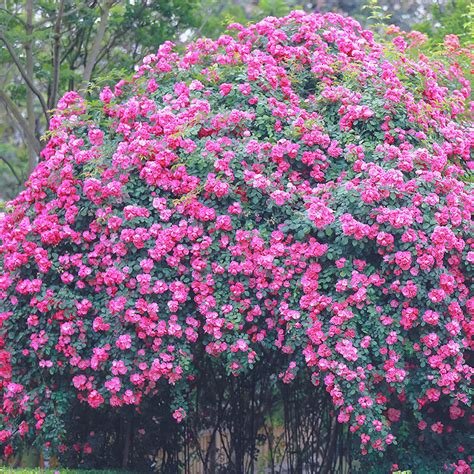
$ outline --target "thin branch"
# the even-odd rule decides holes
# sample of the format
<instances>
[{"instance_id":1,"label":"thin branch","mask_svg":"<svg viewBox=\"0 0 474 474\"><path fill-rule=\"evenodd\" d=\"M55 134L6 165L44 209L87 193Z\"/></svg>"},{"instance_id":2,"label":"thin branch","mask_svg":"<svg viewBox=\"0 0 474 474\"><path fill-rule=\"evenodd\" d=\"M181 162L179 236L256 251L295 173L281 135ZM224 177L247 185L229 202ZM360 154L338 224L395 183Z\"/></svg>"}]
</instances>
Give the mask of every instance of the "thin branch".
<instances>
[{"instance_id":1,"label":"thin branch","mask_svg":"<svg viewBox=\"0 0 474 474\"><path fill-rule=\"evenodd\" d=\"M35 26L36 28L40 28L46 25L46 28L51 28L46 24L51 21L51 18L45 18L45 19L36 23ZM79 8L74 8L70 10L62 15L63 18L70 16L72 14L79 12Z\"/></svg>"},{"instance_id":2,"label":"thin branch","mask_svg":"<svg viewBox=\"0 0 474 474\"><path fill-rule=\"evenodd\" d=\"M70 68L74 70L78 68L82 65L84 68L87 61L88 53L89 41L93 30L93 26L88 28L82 28L81 31L82 35L81 40L75 54L74 58L70 64ZM76 67L76 60L79 63Z\"/></svg>"},{"instance_id":3,"label":"thin branch","mask_svg":"<svg viewBox=\"0 0 474 474\"><path fill-rule=\"evenodd\" d=\"M48 124L49 124L49 116L47 106L41 93L36 87L28 76L20 61L15 52L3 33L0 30L0 39L5 45L12 58L18 69L22 77L28 86L31 91L37 96L39 100L45 117Z\"/></svg>"},{"instance_id":4,"label":"thin branch","mask_svg":"<svg viewBox=\"0 0 474 474\"><path fill-rule=\"evenodd\" d=\"M67 46L66 50L63 54L60 62L64 62L72 51L75 49L78 44L82 44L82 38L84 34L84 29L79 29L77 32L72 30L69 30L65 33L69 33L74 38ZM75 62L75 59L72 61Z\"/></svg>"},{"instance_id":5,"label":"thin branch","mask_svg":"<svg viewBox=\"0 0 474 474\"><path fill-rule=\"evenodd\" d=\"M26 26L26 24L22 19L17 17L14 13L10 12L8 9L1 7L0 6L0 11L1 11L7 14L15 21L19 23L24 26Z\"/></svg>"},{"instance_id":6,"label":"thin branch","mask_svg":"<svg viewBox=\"0 0 474 474\"><path fill-rule=\"evenodd\" d=\"M34 132L30 128L26 120L22 115L19 109L7 94L0 88L0 99L4 102L6 106L11 112L22 129L24 134L25 139L29 147L30 147L38 156L41 150L41 146L39 142L34 135Z\"/></svg>"},{"instance_id":7,"label":"thin branch","mask_svg":"<svg viewBox=\"0 0 474 474\"><path fill-rule=\"evenodd\" d=\"M5 157L1 156L0 155L0 160L5 163L10 170L13 175L17 181L18 182L18 186L20 186L23 184L19 176L11 164Z\"/></svg>"}]
</instances>

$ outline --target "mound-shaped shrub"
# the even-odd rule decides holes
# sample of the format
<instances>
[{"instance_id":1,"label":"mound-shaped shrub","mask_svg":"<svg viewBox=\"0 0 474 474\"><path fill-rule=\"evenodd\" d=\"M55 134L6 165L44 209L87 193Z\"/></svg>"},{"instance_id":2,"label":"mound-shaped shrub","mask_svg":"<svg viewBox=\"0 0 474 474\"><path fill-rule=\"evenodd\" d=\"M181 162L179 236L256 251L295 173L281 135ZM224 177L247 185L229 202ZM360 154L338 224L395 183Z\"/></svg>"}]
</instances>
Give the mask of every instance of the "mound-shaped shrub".
<instances>
[{"instance_id":1,"label":"mound-shaped shrub","mask_svg":"<svg viewBox=\"0 0 474 474\"><path fill-rule=\"evenodd\" d=\"M265 358L271 358L275 383L291 384L303 376L325 389L337 410L337 419L360 437L361 452L383 451L401 431L418 424L420 438L441 447L446 434L451 451L467 454L455 439L468 421L470 368L467 361L473 304L468 288L472 261L472 195L464 177L474 138L468 113L469 84L456 62L457 46L452 37L447 50L448 67L415 54L411 47L424 38L420 34L399 34L391 45L380 44L354 20L333 14L311 15L295 12L283 19L268 18L253 26L230 25L230 35L194 41L181 54L168 42L143 61L132 78L100 91L100 99L87 101L72 91L60 100L42 160L0 224L1 380L0 438L7 456L22 438L65 450L64 419L74 398L95 409L137 407L166 388L171 394L169 412L180 423L192 409L188 399L206 359L214 361L235 377L250 372Z\"/></svg>"}]
</instances>

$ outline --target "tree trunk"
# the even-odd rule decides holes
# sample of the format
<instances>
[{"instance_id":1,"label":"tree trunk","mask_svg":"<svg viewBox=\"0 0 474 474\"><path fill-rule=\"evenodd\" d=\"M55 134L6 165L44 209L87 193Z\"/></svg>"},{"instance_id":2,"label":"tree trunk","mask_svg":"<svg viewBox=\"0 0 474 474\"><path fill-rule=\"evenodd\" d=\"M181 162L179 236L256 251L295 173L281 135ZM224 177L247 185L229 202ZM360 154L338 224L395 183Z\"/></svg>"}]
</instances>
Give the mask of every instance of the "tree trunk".
<instances>
[{"instance_id":1,"label":"tree trunk","mask_svg":"<svg viewBox=\"0 0 474 474\"><path fill-rule=\"evenodd\" d=\"M96 63L98 56L100 52L101 46L109 20L109 12L111 7L113 3L113 0L107 0L103 6L101 15L98 27L93 43L92 48L88 55L84 70L83 79L82 83L78 89L86 88L92 76L92 73Z\"/></svg>"},{"instance_id":2,"label":"tree trunk","mask_svg":"<svg viewBox=\"0 0 474 474\"><path fill-rule=\"evenodd\" d=\"M26 73L28 78L33 82L34 72L34 68L32 46L33 22L33 0L26 0L26 29L27 39L24 45L26 56ZM33 91L27 86L26 93L26 97L27 119L28 127L32 134L35 135L35 125L34 102ZM37 157L35 151L30 147L28 147L28 172L29 174L35 169Z\"/></svg>"},{"instance_id":3,"label":"tree trunk","mask_svg":"<svg viewBox=\"0 0 474 474\"><path fill-rule=\"evenodd\" d=\"M61 0L58 11L54 29L53 63L53 76L50 95L48 103L49 109L53 109L56 105L59 87L59 77L61 61L60 57L61 33L61 26L62 18L64 11L64 0Z\"/></svg>"},{"instance_id":4,"label":"tree trunk","mask_svg":"<svg viewBox=\"0 0 474 474\"><path fill-rule=\"evenodd\" d=\"M27 144L28 148L34 150L35 154L38 155L41 149L41 146L34 134L34 130L35 129L31 130L27 121L23 116L18 108L8 95L0 88L0 100L5 103L6 107L11 113L21 128L23 132L24 138Z\"/></svg>"}]
</instances>

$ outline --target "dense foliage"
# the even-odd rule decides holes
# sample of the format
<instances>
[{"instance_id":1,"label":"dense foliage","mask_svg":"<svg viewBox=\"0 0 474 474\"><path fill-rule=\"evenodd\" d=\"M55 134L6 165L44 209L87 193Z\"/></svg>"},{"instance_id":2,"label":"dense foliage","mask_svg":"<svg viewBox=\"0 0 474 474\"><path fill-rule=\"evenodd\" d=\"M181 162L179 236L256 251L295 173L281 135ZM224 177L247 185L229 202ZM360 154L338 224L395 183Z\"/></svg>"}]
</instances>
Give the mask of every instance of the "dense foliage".
<instances>
[{"instance_id":1,"label":"dense foliage","mask_svg":"<svg viewBox=\"0 0 474 474\"><path fill-rule=\"evenodd\" d=\"M179 424L192 414L191 398L210 363L224 368L230 379L244 377L266 360L271 360L269 383L291 385L307 380L330 397L339 421L358 437L361 454L382 452L409 432L424 445L441 447L448 468L467 473L469 449L461 441L469 423L469 379L472 371L467 362L474 305L468 288L474 254L471 235L472 194L464 176L470 165L473 134L468 108L469 85L456 61L464 53L453 36L446 40L449 68L412 53L411 47L424 39L421 34L396 33L392 45L381 45L354 20L333 14L311 15L295 12L284 18L268 18L253 26L230 25L230 35L194 41L179 55L168 41L142 62L131 79L103 89L99 99L87 102L72 91L63 96L50 123L50 140L24 191L10 203L0 226L0 318L1 442L7 457L21 440L34 440L61 452L69 450L65 426L74 400L99 411L137 409L164 392L169 403L162 409Z\"/></svg>"}]
</instances>

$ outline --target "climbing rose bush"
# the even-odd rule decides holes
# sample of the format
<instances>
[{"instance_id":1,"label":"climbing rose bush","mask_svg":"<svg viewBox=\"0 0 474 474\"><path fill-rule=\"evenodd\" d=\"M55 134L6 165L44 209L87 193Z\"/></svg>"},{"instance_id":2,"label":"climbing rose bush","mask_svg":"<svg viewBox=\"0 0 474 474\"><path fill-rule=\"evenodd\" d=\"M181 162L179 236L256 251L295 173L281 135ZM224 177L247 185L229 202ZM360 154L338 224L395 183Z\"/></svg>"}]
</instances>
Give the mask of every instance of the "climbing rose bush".
<instances>
[{"instance_id":1,"label":"climbing rose bush","mask_svg":"<svg viewBox=\"0 0 474 474\"><path fill-rule=\"evenodd\" d=\"M468 286L474 258L471 215L474 201L466 177L474 135L469 110L469 86L456 59L465 52L450 39L444 65L412 52L423 36L395 31L392 44L380 44L352 18L294 12L284 18L268 18L253 26L230 25L228 34L216 40L198 39L179 54L169 41L143 60L133 76L101 91L97 100L86 101L73 91L60 99L41 160L22 193L9 206L0 224L0 427L0 442L7 457L21 440L33 440L64 452L64 420L73 399L95 408L136 406L169 385L173 396L169 414L179 423L189 414L188 396L198 373L200 357L216 359L234 377L249 371L269 353L281 353L274 375L285 384L309 373L313 384L324 386L337 410L337 419L359 438L362 453L381 451L394 442L403 423L419 426L419 440L452 437L469 421L469 379L473 371L467 363L474 305ZM461 459L467 459L464 447L456 445ZM447 468L465 469L465 460Z\"/></svg>"}]
</instances>

